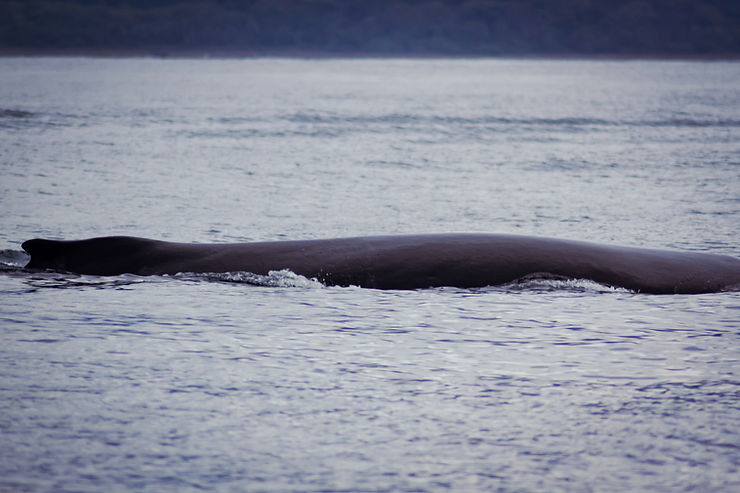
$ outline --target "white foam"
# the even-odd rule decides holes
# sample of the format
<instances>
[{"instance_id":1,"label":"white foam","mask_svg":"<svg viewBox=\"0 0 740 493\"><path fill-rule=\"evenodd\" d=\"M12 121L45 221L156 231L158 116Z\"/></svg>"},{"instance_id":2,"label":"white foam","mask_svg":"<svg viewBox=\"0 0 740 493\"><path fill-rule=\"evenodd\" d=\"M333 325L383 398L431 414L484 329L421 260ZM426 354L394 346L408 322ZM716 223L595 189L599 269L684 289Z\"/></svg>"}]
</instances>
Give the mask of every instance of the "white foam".
<instances>
[{"instance_id":1,"label":"white foam","mask_svg":"<svg viewBox=\"0 0 740 493\"><path fill-rule=\"evenodd\" d=\"M269 287L297 287L310 288L325 287L319 281L299 275L287 269L269 271L267 275L262 275L244 271L239 271L219 273L204 273L200 274L190 273L178 273L176 277L190 279L203 279L211 281L239 283Z\"/></svg>"}]
</instances>

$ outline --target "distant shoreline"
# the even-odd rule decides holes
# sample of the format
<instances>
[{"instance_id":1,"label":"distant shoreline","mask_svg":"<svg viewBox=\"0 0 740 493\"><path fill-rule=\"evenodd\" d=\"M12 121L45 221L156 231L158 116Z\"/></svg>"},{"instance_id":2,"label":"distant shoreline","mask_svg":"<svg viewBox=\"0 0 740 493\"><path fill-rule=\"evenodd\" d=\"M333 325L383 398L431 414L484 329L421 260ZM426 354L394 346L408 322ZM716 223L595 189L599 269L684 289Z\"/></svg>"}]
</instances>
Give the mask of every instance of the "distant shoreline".
<instances>
[{"instance_id":1,"label":"distant shoreline","mask_svg":"<svg viewBox=\"0 0 740 493\"><path fill-rule=\"evenodd\" d=\"M638 0L626 2L605 2L577 0L500 0L496 1L426 0L380 0L373 2L326 0L213 1L195 0L168 0L160 3L137 0L0 0L0 52L5 56L75 56L185 58L367 58L446 59L481 58L644 60L740 60L740 12L730 0Z\"/></svg>"},{"instance_id":2,"label":"distant shoreline","mask_svg":"<svg viewBox=\"0 0 740 493\"><path fill-rule=\"evenodd\" d=\"M517 53L484 54L476 53L390 53L299 51L295 50L273 51L211 50L154 49L148 50L116 49L60 49L0 48L0 58L69 57L112 58L201 59L246 59L269 58L326 59L521 59L544 60L591 60L618 61L622 60L671 61L740 61L740 54L687 54L683 55L671 54L600 54L566 53L559 54Z\"/></svg>"}]
</instances>

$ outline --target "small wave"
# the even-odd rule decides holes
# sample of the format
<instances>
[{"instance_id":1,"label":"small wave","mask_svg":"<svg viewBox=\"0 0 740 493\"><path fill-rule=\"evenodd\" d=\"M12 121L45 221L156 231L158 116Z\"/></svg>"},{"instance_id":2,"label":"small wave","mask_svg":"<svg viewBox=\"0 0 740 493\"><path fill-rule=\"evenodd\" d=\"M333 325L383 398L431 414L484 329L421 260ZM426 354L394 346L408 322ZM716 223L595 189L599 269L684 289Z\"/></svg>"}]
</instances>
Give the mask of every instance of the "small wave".
<instances>
[{"instance_id":1,"label":"small wave","mask_svg":"<svg viewBox=\"0 0 740 493\"><path fill-rule=\"evenodd\" d=\"M544 273L536 273L503 285L491 286L481 288L469 289L450 287L431 288L431 289L457 292L466 291L485 292L490 291L503 292L547 292L564 291L582 293L596 293L631 292L623 288L616 288L585 279L575 279ZM252 285L265 287L310 288L326 287L325 285L315 279L310 279L295 273L287 269L276 271L271 271L266 275L261 275L248 272L204 273L179 273L174 277L185 280L201 280Z\"/></svg>"},{"instance_id":2,"label":"small wave","mask_svg":"<svg viewBox=\"0 0 740 493\"><path fill-rule=\"evenodd\" d=\"M18 126L24 126L28 124L25 121L35 116L35 114L27 111L15 109L0 108L0 128L12 128Z\"/></svg>"},{"instance_id":3,"label":"small wave","mask_svg":"<svg viewBox=\"0 0 740 493\"><path fill-rule=\"evenodd\" d=\"M422 166L408 162L400 161L373 160L372 160L366 163L367 165L375 167L388 167L407 168L405 169L414 168L422 168Z\"/></svg>"},{"instance_id":4,"label":"small wave","mask_svg":"<svg viewBox=\"0 0 740 493\"><path fill-rule=\"evenodd\" d=\"M351 123L356 124L391 124L395 125L426 124L489 125L493 124L536 125L566 125L570 126L589 125L618 125L620 122L588 117L516 118L488 115L477 117L465 117L442 115L422 115L394 113L379 115L349 115L296 113L282 116L283 120L294 123L323 124L327 125Z\"/></svg>"},{"instance_id":5,"label":"small wave","mask_svg":"<svg viewBox=\"0 0 740 493\"><path fill-rule=\"evenodd\" d=\"M192 280L202 280L231 283L244 284L267 287L293 287L310 288L325 287L319 281L296 274L287 269L275 271L269 271L267 275L261 275L243 271L219 273L178 273L175 277L179 279Z\"/></svg>"},{"instance_id":6,"label":"small wave","mask_svg":"<svg viewBox=\"0 0 740 493\"><path fill-rule=\"evenodd\" d=\"M34 116L34 113L22 110L0 108L0 118L30 118Z\"/></svg>"},{"instance_id":7,"label":"small wave","mask_svg":"<svg viewBox=\"0 0 740 493\"><path fill-rule=\"evenodd\" d=\"M76 115L52 112L53 113L35 113L23 110L0 108L0 128L16 129L20 129L36 127L46 128L69 127L75 125L87 125L86 117L80 115Z\"/></svg>"},{"instance_id":8,"label":"small wave","mask_svg":"<svg viewBox=\"0 0 740 493\"><path fill-rule=\"evenodd\" d=\"M624 288L618 288L599 283L595 281L587 279L576 279L544 273L536 273L521 278L501 286L494 287L496 290L510 292L549 292L562 291L578 293L613 293L617 292L626 293L632 292Z\"/></svg>"},{"instance_id":9,"label":"small wave","mask_svg":"<svg viewBox=\"0 0 740 493\"><path fill-rule=\"evenodd\" d=\"M70 273L61 273L50 271L46 272L34 272L26 282L30 286L35 289L42 288L65 289L93 288L98 289L121 288L119 287L147 282L149 278L128 274L112 277L105 277L89 275L78 275Z\"/></svg>"},{"instance_id":10,"label":"small wave","mask_svg":"<svg viewBox=\"0 0 740 493\"><path fill-rule=\"evenodd\" d=\"M375 114L293 113L264 118L234 117L212 118L205 119L208 124L198 128L182 129L174 133L196 138L225 138L230 139L303 137L330 138L358 132L365 133L381 133L402 130L423 130L424 135L450 136L459 133L468 133L477 131L516 132L535 130L558 132L600 131L623 127L650 128L727 128L740 127L740 119L701 117L642 119L607 119L584 116L529 116L483 115L470 117L451 115L433 115L397 113ZM59 121L47 121L45 125L61 125Z\"/></svg>"},{"instance_id":11,"label":"small wave","mask_svg":"<svg viewBox=\"0 0 740 493\"><path fill-rule=\"evenodd\" d=\"M233 125L237 125L257 123L264 123L264 119L259 117L241 116L233 116L229 117L223 116L225 117L210 117L206 119L210 123Z\"/></svg>"},{"instance_id":12,"label":"small wave","mask_svg":"<svg viewBox=\"0 0 740 493\"><path fill-rule=\"evenodd\" d=\"M0 262L0 273L6 274L19 273L23 272L24 268L21 266L14 265L5 263L1 261Z\"/></svg>"},{"instance_id":13,"label":"small wave","mask_svg":"<svg viewBox=\"0 0 740 493\"><path fill-rule=\"evenodd\" d=\"M286 122L331 125L348 123L357 124L406 124L471 125L504 125L563 126L573 127L584 126L638 126L661 127L665 126L676 127L740 127L740 120L736 119L710 118L693 118L689 117L681 118L626 120L615 120L582 116L544 117L511 117L492 115L486 115L475 117L464 117L448 115L425 115L393 113L378 115L352 115L296 113L281 116Z\"/></svg>"},{"instance_id":14,"label":"small wave","mask_svg":"<svg viewBox=\"0 0 740 493\"><path fill-rule=\"evenodd\" d=\"M682 118L672 118L674 119L660 120L652 120L628 122L623 122L627 125L636 126L663 127L736 127L740 126L740 120L732 119L704 119Z\"/></svg>"},{"instance_id":15,"label":"small wave","mask_svg":"<svg viewBox=\"0 0 740 493\"><path fill-rule=\"evenodd\" d=\"M0 264L2 264L14 267L21 267L25 266L28 262L30 258L28 254L20 250L6 249L4 250L0 250Z\"/></svg>"}]
</instances>

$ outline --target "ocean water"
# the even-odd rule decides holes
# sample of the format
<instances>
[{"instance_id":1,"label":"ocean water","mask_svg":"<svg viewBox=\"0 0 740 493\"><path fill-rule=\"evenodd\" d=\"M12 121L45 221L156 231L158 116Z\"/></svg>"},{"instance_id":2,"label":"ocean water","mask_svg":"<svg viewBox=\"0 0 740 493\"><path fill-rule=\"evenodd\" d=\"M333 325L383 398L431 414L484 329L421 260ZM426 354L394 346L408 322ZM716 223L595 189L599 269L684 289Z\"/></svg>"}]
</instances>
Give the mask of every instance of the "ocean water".
<instances>
[{"instance_id":1,"label":"ocean water","mask_svg":"<svg viewBox=\"0 0 740 493\"><path fill-rule=\"evenodd\" d=\"M246 274L101 277L25 271L20 242L35 237L68 239L120 234L188 242L225 242L407 233L474 232L530 234L617 244L740 255L740 62L437 59L173 59L0 58L0 492L176 491L731 491L740 489L740 291L696 295L646 295L584 281L534 281L474 290L450 288L404 291L328 287L285 271L258 278Z\"/></svg>"}]
</instances>

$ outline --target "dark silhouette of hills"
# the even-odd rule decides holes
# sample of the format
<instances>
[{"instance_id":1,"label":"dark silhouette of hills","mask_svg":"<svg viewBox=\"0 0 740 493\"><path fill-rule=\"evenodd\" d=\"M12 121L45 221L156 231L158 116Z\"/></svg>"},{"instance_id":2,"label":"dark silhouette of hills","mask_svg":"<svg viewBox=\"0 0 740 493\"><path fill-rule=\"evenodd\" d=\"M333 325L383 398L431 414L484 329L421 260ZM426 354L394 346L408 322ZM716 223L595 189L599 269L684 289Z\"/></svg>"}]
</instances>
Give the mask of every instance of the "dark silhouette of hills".
<instances>
[{"instance_id":1,"label":"dark silhouette of hills","mask_svg":"<svg viewBox=\"0 0 740 493\"><path fill-rule=\"evenodd\" d=\"M0 50L7 52L66 52L91 53L256 55L260 54L401 55L494 55L737 56L740 52L740 0L629 0L610 2L602 0L123 0L0 0Z\"/></svg>"}]
</instances>

